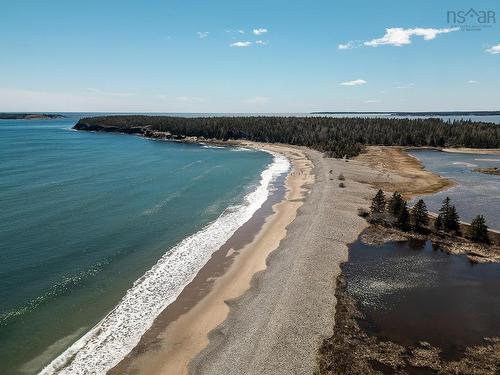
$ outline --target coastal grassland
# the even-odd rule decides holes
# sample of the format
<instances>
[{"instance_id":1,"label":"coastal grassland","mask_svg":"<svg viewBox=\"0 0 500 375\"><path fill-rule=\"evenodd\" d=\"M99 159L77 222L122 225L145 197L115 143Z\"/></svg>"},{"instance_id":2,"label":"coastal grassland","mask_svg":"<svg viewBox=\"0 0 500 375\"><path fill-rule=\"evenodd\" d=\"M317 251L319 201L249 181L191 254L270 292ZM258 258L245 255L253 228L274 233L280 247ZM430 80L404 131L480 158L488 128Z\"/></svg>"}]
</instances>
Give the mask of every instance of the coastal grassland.
<instances>
[{"instance_id":1,"label":"coastal grassland","mask_svg":"<svg viewBox=\"0 0 500 375\"><path fill-rule=\"evenodd\" d=\"M75 125L75 129L101 131L118 131L134 133L141 133L153 136L155 131L176 139L182 139L188 137L223 140L245 140L269 143L279 143L309 147L335 157L352 157L358 155L366 145L430 146L437 147L463 147L496 148L500 147L500 126L481 122L461 121L446 122L435 118L413 119L379 118L288 117L269 116L186 117L126 115L83 118Z\"/></svg>"}]
</instances>

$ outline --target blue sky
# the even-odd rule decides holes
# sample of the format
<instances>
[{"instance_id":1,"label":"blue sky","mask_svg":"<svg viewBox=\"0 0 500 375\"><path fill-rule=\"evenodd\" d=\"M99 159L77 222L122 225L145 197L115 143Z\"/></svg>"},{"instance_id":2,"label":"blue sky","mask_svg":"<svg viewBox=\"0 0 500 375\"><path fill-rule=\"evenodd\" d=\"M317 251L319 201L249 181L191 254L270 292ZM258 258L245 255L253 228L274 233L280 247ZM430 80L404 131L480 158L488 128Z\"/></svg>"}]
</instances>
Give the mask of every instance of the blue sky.
<instances>
[{"instance_id":1,"label":"blue sky","mask_svg":"<svg viewBox=\"0 0 500 375\"><path fill-rule=\"evenodd\" d=\"M93 1L18 0L3 2L1 6L2 20L0 24L0 111L247 112L306 112L318 110L351 111L390 110L413 111L442 110L500 110L500 3L496 1L431 0L299 1L290 0L226 1ZM446 12L471 9L495 11L498 23L492 22L475 31L467 31L466 26L478 26L475 20L457 26L448 22Z\"/></svg>"}]
</instances>

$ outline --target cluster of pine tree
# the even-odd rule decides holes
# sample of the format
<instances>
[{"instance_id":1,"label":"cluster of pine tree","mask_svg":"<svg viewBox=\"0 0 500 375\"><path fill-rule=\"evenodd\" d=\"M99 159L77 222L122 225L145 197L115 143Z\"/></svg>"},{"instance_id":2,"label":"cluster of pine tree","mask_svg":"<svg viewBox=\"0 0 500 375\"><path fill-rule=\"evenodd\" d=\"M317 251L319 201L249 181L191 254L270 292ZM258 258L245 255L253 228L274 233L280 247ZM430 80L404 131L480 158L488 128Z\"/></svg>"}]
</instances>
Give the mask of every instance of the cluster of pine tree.
<instances>
[{"instance_id":1,"label":"cluster of pine tree","mask_svg":"<svg viewBox=\"0 0 500 375\"><path fill-rule=\"evenodd\" d=\"M372 200L370 209L371 213L371 221L377 223L394 226L404 231L413 230L420 233L424 233L429 231L429 217L427 208L425 203L421 198L409 211L407 201L403 199L400 193L396 192L387 200L382 190L379 190ZM450 198L446 197L439 211L439 214L434 223L434 228L436 232L445 232L460 236L460 219L455 206L451 204ZM472 241L489 244L488 228L485 219L481 214L474 218L469 229L468 236Z\"/></svg>"},{"instance_id":2,"label":"cluster of pine tree","mask_svg":"<svg viewBox=\"0 0 500 375\"><path fill-rule=\"evenodd\" d=\"M439 214L434 224L435 229L438 231L453 232L458 235L462 234L460 231L459 216L456 209L454 205L452 205L449 197L446 197L439 211Z\"/></svg>"},{"instance_id":3,"label":"cluster of pine tree","mask_svg":"<svg viewBox=\"0 0 500 375\"><path fill-rule=\"evenodd\" d=\"M409 210L407 201L403 199L402 195L395 191L392 196L387 200L382 190L379 190L372 201L371 208L372 221L376 222L380 222L393 225L402 230L407 231L413 229L417 231L421 231L428 226L428 212L425 204L421 199L411 210Z\"/></svg>"},{"instance_id":4,"label":"cluster of pine tree","mask_svg":"<svg viewBox=\"0 0 500 375\"><path fill-rule=\"evenodd\" d=\"M120 115L122 116L106 116L81 119L75 127L96 126L121 129L130 128L143 128L167 132L181 136L194 136L224 140L233 139L243 139L262 142L290 144L311 147L334 157L350 157L358 155L362 150L364 145L436 146L454 146L488 148L500 147L500 126L485 123L468 121L445 121L435 118L404 119L400 118L360 118L253 116L221 117L198 117L194 118L165 116Z\"/></svg>"}]
</instances>

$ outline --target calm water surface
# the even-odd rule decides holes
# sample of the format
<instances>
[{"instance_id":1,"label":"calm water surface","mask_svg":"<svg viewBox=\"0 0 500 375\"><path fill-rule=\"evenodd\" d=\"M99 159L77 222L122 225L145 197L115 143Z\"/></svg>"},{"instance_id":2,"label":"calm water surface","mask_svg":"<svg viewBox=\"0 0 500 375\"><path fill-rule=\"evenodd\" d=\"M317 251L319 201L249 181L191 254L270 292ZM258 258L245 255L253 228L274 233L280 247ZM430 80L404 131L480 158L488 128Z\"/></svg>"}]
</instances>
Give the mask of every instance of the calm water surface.
<instances>
[{"instance_id":1,"label":"calm water surface","mask_svg":"<svg viewBox=\"0 0 500 375\"><path fill-rule=\"evenodd\" d=\"M34 373L90 328L115 306L127 289L169 249L185 237L194 233L216 219L228 206L240 203L244 196L257 186L262 171L272 160L270 154L248 150L221 148L207 148L202 146L154 141L132 136L70 131L77 117L56 120L0 121L0 374Z\"/></svg>"},{"instance_id":2,"label":"calm water surface","mask_svg":"<svg viewBox=\"0 0 500 375\"><path fill-rule=\"evenodd\" d=\"M465 346L484 343L483 337L500 336L500 264L473 264L463 255L449 255L433 245L430 241L391 242L380 246L370 246L358 241L349 249L349 261L344 265L343 269L348 281L348 292L359 302L359 306L367 319L361 322L366 329L379 337L407 345L412 345L422 340L441 347L445 351L452 352Z\"/></svg>"},{"instance_id":3,"label":"calm water surface","mask_svg":"<svg viewBox=\"0 0 500 375\"><path fill-rule=\"evenodd\" d=\"M430 211L437 212L446 196L449 196L455 205L463 221L469 222L478 214L484 215L489 226L500 231L500 176L474 172L474 168L500 167L500 155L453 153L425 150L418 150L410 151L411 155L419 159L423 164L425 168L457 182L457 186L447 190L423 198Z\"/></svg>"}]
</instances>

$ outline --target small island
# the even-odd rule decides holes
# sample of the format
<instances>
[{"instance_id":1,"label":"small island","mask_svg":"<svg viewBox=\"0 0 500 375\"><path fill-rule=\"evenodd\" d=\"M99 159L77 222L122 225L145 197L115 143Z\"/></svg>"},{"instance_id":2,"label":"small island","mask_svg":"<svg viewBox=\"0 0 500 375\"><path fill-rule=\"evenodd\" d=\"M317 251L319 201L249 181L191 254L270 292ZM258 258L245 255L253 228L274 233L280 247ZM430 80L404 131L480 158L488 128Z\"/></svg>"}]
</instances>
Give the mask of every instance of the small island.
<instances>
[{"instance_id":1,"label":"small island","mask_svg":"<svg viewBox=\"0 0 500 375\"><path fill-rule=\"evenodd\" d=\"M490 167L486 168L475 168L474 171L475 172L492 175L500 175L500 168L496 167Z\"/></svg>"},{"instance_id":2,"label":"small island","mask_svg":"<svg viewBox=\"0 0 500 375\"><path fill-rule=\"evenodd\" d=\"M65 118L65 116L58 114L36 113L0 113L0 120L20 120L43 119L52 119Z\"/></svg>"}]
</instances>

